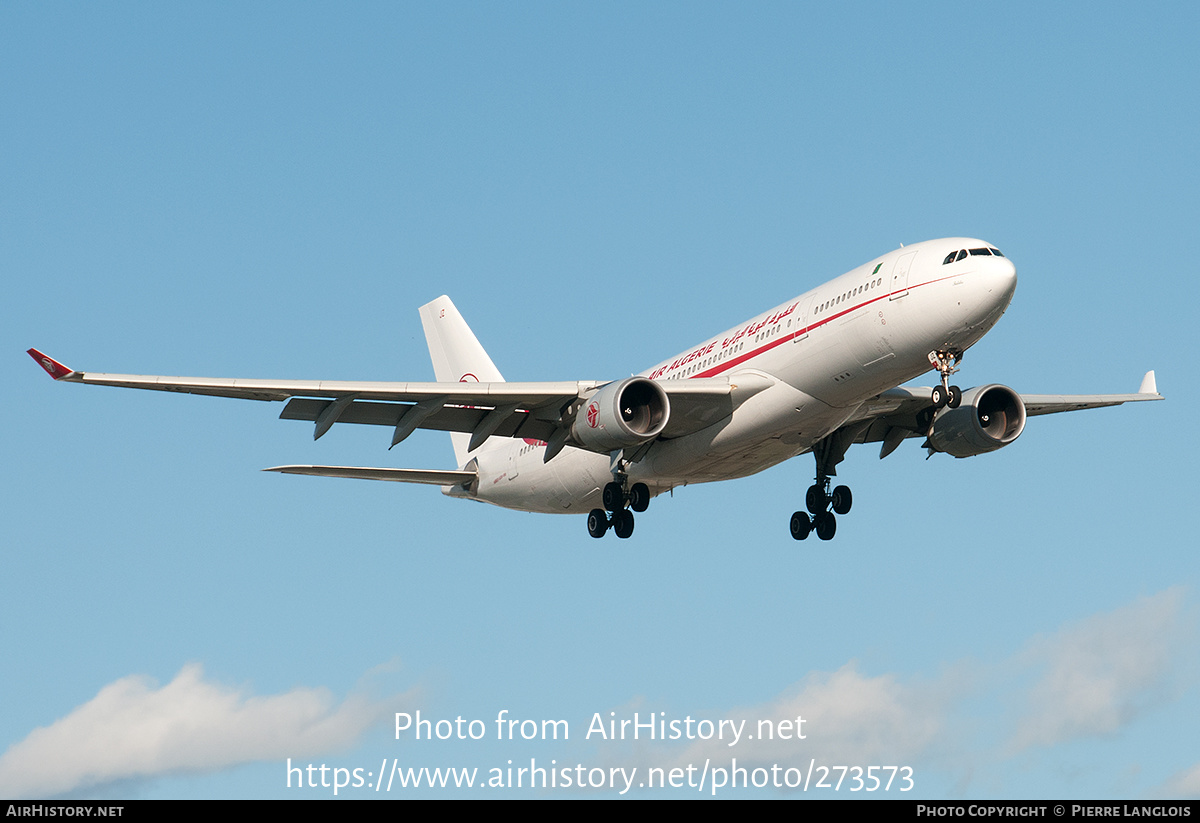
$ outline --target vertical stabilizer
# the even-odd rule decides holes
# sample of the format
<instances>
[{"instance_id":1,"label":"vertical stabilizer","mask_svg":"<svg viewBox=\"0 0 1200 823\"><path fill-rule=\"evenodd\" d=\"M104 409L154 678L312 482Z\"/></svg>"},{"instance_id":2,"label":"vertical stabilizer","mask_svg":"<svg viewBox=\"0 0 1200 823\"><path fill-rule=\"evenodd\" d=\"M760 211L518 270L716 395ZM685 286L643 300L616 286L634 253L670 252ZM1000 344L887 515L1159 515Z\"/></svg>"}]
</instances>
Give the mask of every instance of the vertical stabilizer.
<instances>
[{"instance_id":1,"label":"vertical stabilizer","mask_svg":"<svg viewBox=\"0 0 1200 823\"><path fill-rule=\"evenodd\" d=\"M503 382L502 376L449 297L442 295L419 309L436 378L438 382ZM465 465L468 459L469 434L461 432L450 433L458 465Z\"/></svg>"}]
</instances>

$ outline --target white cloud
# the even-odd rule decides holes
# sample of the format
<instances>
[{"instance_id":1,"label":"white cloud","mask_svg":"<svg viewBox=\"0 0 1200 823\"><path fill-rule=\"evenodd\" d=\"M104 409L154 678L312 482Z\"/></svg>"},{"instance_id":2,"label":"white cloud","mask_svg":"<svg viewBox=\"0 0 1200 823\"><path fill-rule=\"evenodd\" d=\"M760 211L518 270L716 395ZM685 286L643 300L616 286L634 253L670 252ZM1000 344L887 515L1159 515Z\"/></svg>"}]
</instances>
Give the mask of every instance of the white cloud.
<instances>
[{"instance_id":1,"label":"white cloud","mask_svg":"<svg viewBox=\"0 0 1200 823\"><path fill-rule=\"evenodd\" d=\"M127 676L103 688L94 698L49 726L37 729L0 756L0 796L51 796L112 782L167 774L209 772L252 761L305 757L349 746L388 713L382 703L360 696L350 696L338 706L327 689L298 688L283 694L259 697L204 680L200 665L186 665L172 681L159 689L147 676Z\"/></svg>"},{"instance_id":2,"label":"white cloud","mask_svg":"<svg viewBox=\"0 0 1200 823\"><path fill-rule=\"evenodd\" d=\"M727 711L725 718L746 720L745 734L756 736L758 720L783 721L804 717L807 740L746 740L728 747L728 740L697 741L672 757L677 765L737 760L739 766L753 767L815 759L826 764L902 763L938 774L962 791L983 772L997 776L999 767L1030 747L1046 748L1082 737L1113 734L1155 707L1175 698L1187 684L1194 627L1183 588L1173 588L1110 612L1100 613L1028 643L1023 651L995 665L964 659L931 678L862 674L853 661L833 672L811 672L766 704ZM1193 796L1200 791L1200 765L1175 775L1161 790L1172 796ZM991 707L1016 695L1015 713L1002 723L991 714Z\"/></svg>"},{"instance_id":3,"label":"white cloud","mask_svg":"<svg viewBox=\"0 0 1200 823\"><path fill-rule=\"evenodd\" d=\"M1200 762L1190 768L1182 771L1171 777L1158 791L1154 792L1155 796L1186 798L1195 798L1200 796Z\"/></svg>"},{"instance_id":4,"label":"white cloud","mask_svg":"<svg viewBox=\"0 0 1200 823\"><path fill-rule=\"evenodd\" d=\"M814 756L826 764L862 764L907 762L940 744L949 736L946 717L962 687L957 678L948 676L936 681L901 682L895 675L864 676L852 661L834 672L813 672L771 702L754 707L735 709L726 716L736 721L745 720L743 740L733 747L715 739L690 746L678 759L680 763L736 757L739 766L769 766L775 763L791 763ZM798 719L802 717L805 740L770 738L765 733L785 721L792 723L783 730L796 729Z\"/></svg>"},{"instance_id":5,"label":"white cloud","mask_svg":"<svg viewBox=\"0 0 1200 823\"><path fill-rule=\"evenodd\" d=\"M1018 668L1044 668L1044 675L1033 685L1010 745L1015 751L1035 746L1048 746L1079 737L1111 734L1148 708L1169 697L1174 664L1188 636L1190 623L1183 619L1183 589L1176 587L1110 612L1091 617L1048 638L1034 640L1026 652L1015 661Z\"/></svg>"}]
</instances>

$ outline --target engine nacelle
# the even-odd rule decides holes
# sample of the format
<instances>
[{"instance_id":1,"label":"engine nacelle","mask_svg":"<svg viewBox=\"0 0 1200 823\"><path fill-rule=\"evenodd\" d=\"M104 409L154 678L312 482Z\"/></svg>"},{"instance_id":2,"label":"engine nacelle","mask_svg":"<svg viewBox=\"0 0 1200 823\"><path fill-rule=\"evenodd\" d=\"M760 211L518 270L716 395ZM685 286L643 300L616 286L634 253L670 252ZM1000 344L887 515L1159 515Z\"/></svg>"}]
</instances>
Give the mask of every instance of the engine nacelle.
<instances>
[{"instance_id":1,"label":"engine nacelle","mask_svg":"<svg viewBox=\"0 0 1200 823\"><path fill-rule=\"evenodd\" d=\"M1023 431L1026 418L1025 407L1019 395L1008 387L995 384L970 389L963 393L961 404L955 409L943 409L935 419L928 443L933 449L959 457L968 457L996 450L1013 442Z\"/></svg>"},{"instance_id":2,"label":"engine nacelle","mask_svg":"<svg viewBox=\"0 0 1200 823\"><path fill-rule=\"evenodd\" d=\"M611 451L644 443L658 436L664 430L669 418L669 400L664 390L656 382L643 377L631 377L604 386L591 396L579 413L571 429L572 439L583 447L598 451Z\"/></svg>"}]
</instances>

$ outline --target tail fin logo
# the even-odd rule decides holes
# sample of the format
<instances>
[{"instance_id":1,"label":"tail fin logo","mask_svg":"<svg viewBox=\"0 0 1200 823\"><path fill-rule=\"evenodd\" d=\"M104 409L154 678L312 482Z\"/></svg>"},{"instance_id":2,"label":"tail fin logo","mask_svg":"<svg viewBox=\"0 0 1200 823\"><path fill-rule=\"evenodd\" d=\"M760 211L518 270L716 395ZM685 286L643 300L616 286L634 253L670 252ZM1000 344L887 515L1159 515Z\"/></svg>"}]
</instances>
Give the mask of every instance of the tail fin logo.
<instances>
[{"instance_id":1,"label":"tail fin logo","mask_svg":"<svg viewBox=\"0 0 1200 823\"><path fill-rule=\"evenodd\" d=\"M51 377L57 380L71 374L72 370L50 357L35 348L31 348L26 351Z\"/></svg>"}]
</instances>

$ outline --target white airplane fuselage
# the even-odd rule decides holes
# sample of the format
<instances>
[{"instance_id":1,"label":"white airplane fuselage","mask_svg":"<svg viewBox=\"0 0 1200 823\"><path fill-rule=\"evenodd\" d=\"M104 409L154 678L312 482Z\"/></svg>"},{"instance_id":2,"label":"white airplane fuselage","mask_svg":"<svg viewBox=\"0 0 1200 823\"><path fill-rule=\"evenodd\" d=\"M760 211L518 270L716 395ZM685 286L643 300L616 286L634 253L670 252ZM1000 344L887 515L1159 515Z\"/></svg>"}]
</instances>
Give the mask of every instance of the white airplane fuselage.
<instances>
[{"instance_id":1,"label":"white airplane fuselage","mask_svg":"<svg viewBox=\"0 0 1200 823\"><path fill-rule=\"evenodd\" d=\"M941 350L964 352L994 326L1010 303L1016 287L1016 267L1005 257L980 253L946 264L949 252L994 247L976 238L947 238L898 248L639 373L658 381L742 376L771 384L702 429L680 437L655 441L628 469L628 481L645 483L654 495L688 483L717 481L750 475L805 452L851 418L869 399L931 370L930 352ZM459 486L442 488L445 493L519 510L553 513L583 513L600 506L602 487L613 479L609 456L569 447L546 463L544 443L495 437L473 453L480 479L470 492Z\"/></svg>"}]
</instances>

